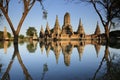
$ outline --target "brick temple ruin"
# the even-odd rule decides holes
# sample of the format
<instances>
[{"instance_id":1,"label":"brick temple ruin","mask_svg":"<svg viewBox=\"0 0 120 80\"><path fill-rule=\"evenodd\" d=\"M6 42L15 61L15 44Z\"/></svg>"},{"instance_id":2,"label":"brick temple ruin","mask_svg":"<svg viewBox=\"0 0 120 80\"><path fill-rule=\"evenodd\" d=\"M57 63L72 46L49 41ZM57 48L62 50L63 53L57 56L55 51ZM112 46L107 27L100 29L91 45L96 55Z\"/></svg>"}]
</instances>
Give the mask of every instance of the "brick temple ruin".
<instances>
[{"instance_id":1,"label":"brick temple ruin","mask_svg":"<svg viewBox=\"0 0 120 80\"><path fill-rule=\"evenodd\" d=\"M40 40L44 39L49 40L85 40L88 39L86 40L97 39L101 39L100 35L101 33L100 28L98 22L97 23L96 28L94 34L88 35L85 33L84 28L82 24L81 20L79 20L79 23L77 31L74 32L72 28L71 22L70 19L70 14L67 12L64 16L64 20L63 25L61 30L59 23L58 16L56 16L56 19L55 24L53 29L50 29L47 21L45 32L42 26L41 27L40 33L39 36Z\"/></svg>"}]
</instances>

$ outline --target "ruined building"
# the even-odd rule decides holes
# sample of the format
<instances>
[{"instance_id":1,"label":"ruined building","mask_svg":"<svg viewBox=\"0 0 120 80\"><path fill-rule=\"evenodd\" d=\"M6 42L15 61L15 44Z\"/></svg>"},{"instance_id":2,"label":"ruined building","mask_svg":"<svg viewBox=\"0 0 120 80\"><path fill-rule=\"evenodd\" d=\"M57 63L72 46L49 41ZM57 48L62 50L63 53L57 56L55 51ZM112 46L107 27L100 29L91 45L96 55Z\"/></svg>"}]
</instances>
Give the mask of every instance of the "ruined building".
<instances>
[{"instance_id":1,"label":"ruined building","mask_svg":"<svg viewBox=\"0 0 120 80\"><path fill-rule=\"evenodd\" d=\"M92 39L92 38L96 39L100 39L100 30L98 22L97 23L96 29L94 33L94 34L89 35L85 34L84 28L82 23L81 18L79 21L78 28L76 32L73 31L70 18L70 14L67 12L64 17L64 19L62 29L60 27L59 23L58 16L56 16L55 24L53 29L50 29L47 21L45 32L41 26L41 28L39 36L40 39L44 39L55 40L79 40Z\"/></svg>"},{"instance_id":2,"label":"ruined building","mask_svg":"<svg viewBox=\"0 0 120 80\"><path fill-rule=\"evenodd\" d=\"M6 40L8 40L8 36L6 27L4 27L3 39Z\"/></svg>"}]
</instances>

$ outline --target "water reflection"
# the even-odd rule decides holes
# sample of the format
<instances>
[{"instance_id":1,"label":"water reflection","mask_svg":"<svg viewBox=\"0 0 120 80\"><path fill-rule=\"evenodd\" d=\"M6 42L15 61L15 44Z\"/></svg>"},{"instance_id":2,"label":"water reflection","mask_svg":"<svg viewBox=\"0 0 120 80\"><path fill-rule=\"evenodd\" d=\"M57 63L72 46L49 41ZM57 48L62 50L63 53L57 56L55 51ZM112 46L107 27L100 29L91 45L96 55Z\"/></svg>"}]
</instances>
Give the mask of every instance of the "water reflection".
<instances>
[{"instance_id":1,"label":"water reflection","mask_svg":"<svg viewBox=\"0 0 120 80\"><path fill-rule=\"evenodd\" d=\"M12 42L6 41L1 41L0 44L0 49L4 48L4 53L7 53L7 48L10 47L11 43Z\"/></svg>"},{"instance_id":2,"label":"water reflection","mask_svg":"<svg viewBox=\"0 0 120 80\"><path fill-rule=\"evenodd\" d=\"M93 80L120 80L120 76L119 78L120 72L120 54L111 54L109 51L109 47L107 44L105 47L105 52L103 57L98 68L95 73L93 77ZM103 64L107 65L106 66L104 70L105 70L104 74L103 72L102 75L99 77L96 76L99 74L101 68L102 69Z\"/></svg>"},{"instance_id":3,"label":"water reflection","mask_svg":"<svg viewBox=\"0 0 120 80\"><path fill-rule=\"evenodd\" d=\"M25 76L25 79L28 80L32 80L32 78L25 66L21 58L18 47L18 44L14 44L14 52L10 62L9 63L7 68L1 79L2 80L10 80L10 77L9 72L11 68L14 61L15 57L17 57L17 61L18 60L21 67Z\"/></svg>"},{"instance_id":4,"label":"water reflection","mask_svg":"<svg viewBox=\"0 0 120 80\"><path fill-rule=\"evenodd\" d=\"M87 40L86 41L82 40L83 41L55 41L57 42L52 41L42 42L41 40L40 44L40 48L42 53L45 47L47 58L49 55L50 50L52 50L54 52L56 60L57 65L58 64L59 56L61 51L62 51L64 58L64 62L66 66L69 66L70 64L70 60L73 48L77 48L79 55L78 53L79 57L80 62L81 61L84 50L85 45L89 45L90 44L95 46L96 54L98 58L98 54L100 50L100 45L101 47L100 43L101 44L99 41L95 41Z\"/></svg>"},{"instance_id":5,"label":"water reflection","mask_svg":"<svg viewBox=\"0 0 120 80\"><path fill-rule=\"evenodd\" d=\"M33 62L28 63L31 64L30 66L32 66L32 64L36 62L37 64L42 63L43 63L40 68L35 69L35 67L29 68L27 64L26 66L26 61L22 58L25 56L20 56L24 54L25 53L20 53L23 51L19 51L19 47L18 44L13 44L14 46L14 50L13 55L12 55L7 67L3 74L1 73L4 71L0 72L1 80L10 80L11 78L10 71L15 62L15 60L16 58L19 64L22 69L24 76L24 80L34 80L34 77L36 77L39 75L40 78L35 78L35 80L57 80L72 80L70 79L81 80L118 80L120 79L119 74L120 76L120 54L111 52L110 51L109 49L111 49L112 45L110 43L110 48L109 45L104 45L104 50L103 47L103 43L99 41L88 40L84 41L84 40L82 41L58 41L54 42L52 41L40 42L35 41L27 42L26 45L23 41L22 43L23 47L24 45L29 52L30 53L38 53L40 52L42 54L33 54L36 55L41 55L38 57L40 60L36 60L35 58L37 57L32 58L34 59ZM91 50L87 49L91 54L85 54L86 50L87 45L92 45L94 49L96 54L95 59L91 59L94 58L95 57L88 58L87 56L86 59L83 56L84 55L95 55L92 53L93 49ZM2 48L4 48L4 52L7 53L7 48L10 46L11 42L5 42L3 43L2 44ZM53 57L51 57L52 53L52 51L55 57L55 63L49 59L51 59L53 60ZM92 60L96 61L96 63L86 63L85 65L85 61L87 60L88 62ZM79 63L72 60L73 59L73 55L75 56L74 58L78 59ZM0 71L2 70L3 64L0 64ZM32 74L31 69L36 70L35 73ZM104 55L100 55L103 53L99 52L101 51L101 46L104 53L103 54ZM90 68L91 70L91 65L94 69L89 72L90 70L86 68ZM37 74L37 69L39 72L39 69L41 73ZM56 68L59 75L55 72ZM42 58L44 55L48 58ZM96 58L100 59L98 62L96 59ZM83 74L87 77L82 76L82 72ZM63 59L63 65L61 62ZM29 58L25 60L30 60ZM35 65L33 66L38 66L39 65ZM71 67L71 66L75 66L76 67ZM37 44L39 43L39 47ZM29 56L28 54L26 58ZM46 60L44 59L48 59L48 61ZM79 70L81 69L85 69L83 70ZM69 79L65 78L68 77ZM74 54L77 53L77 55ZM75 74L74 72L75 69ZM14 76L13 74L12 76ZM21 77L23 77L22 75ZM44 54L45 53L47 54ZM62 57L64 58L61 58ZM77 58L78 57L80 58ZM83 65L83 68L82 67ZM88 75L90 76L87 76ZM59 76L59 79L58 77Z\"/></svg>"},{"instance_id":6,"label":"water reflection","mask_svg":"<svg viewBox=\"0 0 120 80\"><path fill-rule=\"evenodd\" d=\"M48 70L48 66L47 63L43 65L43 71L42 75L41 80L44 80L45 75Z\"/></svg>"},{"instance_id":7,"label":"water reflection","mask_svg":"<svg viewBox=\"0 0 120 80\"><path fill-rule=\"evenodd\" d=\"M35 41L32 41L27 44L27 49L30 53L34 53L35 52L37 48L37 43L39 42Z\"/></svg>"}]
</instances>

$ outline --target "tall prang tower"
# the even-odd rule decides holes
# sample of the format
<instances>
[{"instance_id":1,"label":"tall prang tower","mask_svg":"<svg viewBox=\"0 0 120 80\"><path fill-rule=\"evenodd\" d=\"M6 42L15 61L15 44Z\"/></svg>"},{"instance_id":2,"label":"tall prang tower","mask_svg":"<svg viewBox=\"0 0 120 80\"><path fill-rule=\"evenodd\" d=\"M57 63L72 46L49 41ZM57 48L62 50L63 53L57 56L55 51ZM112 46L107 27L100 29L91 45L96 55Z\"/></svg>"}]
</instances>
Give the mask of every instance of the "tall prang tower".
<instances>
[{"instance_id":1,"label":"tall prang tower","mask_svg":"<svg viewBox=\"0 0 120 80\"><path fill-rule=\"evenodd\" d=\"M44 34L43 26L41 24L41 29L39 35L40 38L44 38L45 32Z\"/></svg>"},{"instance_id":2,"label":"tall prang tower","mask_svg":"<svg viewBox=\"0 0 120 80\"><path fill-rule=\"evenodd\" d=\"M70 22L70 14L67 12L64 17L64 26L71 25Z\"/></svg>"},{"instance_id":3,"label":"tall prang tower","mask_svg":"<svg viewBox=\"0 0 120 80\"><path fill-rule=\"evenodd\" d=\"M61 33L61 29L59 23L58 16L56 15L55 25L54 26L53 30L52 37L58 39Z\"/></svg>"},{"instance_id":4,"label":"tall prang tower","mask_svg":"<svg viewBox=\"0 0 120 80\"><path fill-rule=\"evenodd\" d=\"M70 21L70 14L67 12L64 17L64 23L62 27L62 34L67 34L72 35L73 33L72 27Z\"/></svg>"},{"instance_id":5,"label":"tall prang tower","mask_svg":"<svg viewBox=\"0 0 120 80\"><path fill-rule=\"evenodd\" d=\"M101 32L100 29L98 21L96 27L94 34L96 35L100 35Z\"/></svg>"},{"instance_id":6,"label":"tall prang tower","mask_svg":"<svg viewBox=\"0 0 120 80\"><path fill-rule=\"evenodd\" d=\"M85 33L82 23L80 18L79 23L77 32L82 40L82 38L85 38Z\"/></svg>"},{"instance_id":7,"label":"tall prang tower","mask_svg":"<svg viewBox=\"0 0 120 80\"><path fill-rule=\"evenodd\" d=\"M7 30L5 26L4 28L3 39L6 40L8 39Z\"/></svg>"}]
</instances>

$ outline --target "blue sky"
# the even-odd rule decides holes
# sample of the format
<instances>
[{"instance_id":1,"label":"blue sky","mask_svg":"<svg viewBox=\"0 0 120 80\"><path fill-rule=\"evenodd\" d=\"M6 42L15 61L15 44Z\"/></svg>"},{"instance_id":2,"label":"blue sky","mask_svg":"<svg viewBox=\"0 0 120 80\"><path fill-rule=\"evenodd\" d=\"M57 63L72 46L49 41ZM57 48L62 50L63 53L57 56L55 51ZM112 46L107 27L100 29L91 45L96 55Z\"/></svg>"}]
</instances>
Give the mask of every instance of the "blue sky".
<instances>
[{"instance_id":1,"label":"blue sky","mask_svg":"<svg viewBox=\"0 0 120 80\"><path fill-rule=\"evenodd\" d=\"M37 1L27 16L23 24L21 29L20 34L24 34L25 36L26 32L26 30L30 27L28 26L35 27L37 30L38 34L39 34L41 26L42 24L45 30L46 26L47 21L48 22L51 29L52 27L53 29L56 17L57 14L58 16L59 22L60 24L61 29L62 27L65 13L68 12L70 13L71 19L71 24L73 28L74 31L76 31L78 27L79 19L81 18L83 26L84 26L84 29L87 35L88 34L94 33L96 27L97 21L99 21L100 29L101 27L101 32L104 32L103 27L101 24L100 20L92 6L92 5L85 4L79 3L81 4L75 3L69 3L64 0L44 0L43 4L45 8L48 11L48 15L47 20L43 19L42 10L40 5ZM18 4L14 4L19 2L16 1L18 0L11 0L10 6L9 9L9 14L12 21L15 27L15 29L18 24L20 18L22 14L23 9L23 5L22 3ZM4 17L4 21L1 26L3 31L4 26L6 26L8 31L12 33L12 32L7 22Z\"/></svg>"}]
</instances>

